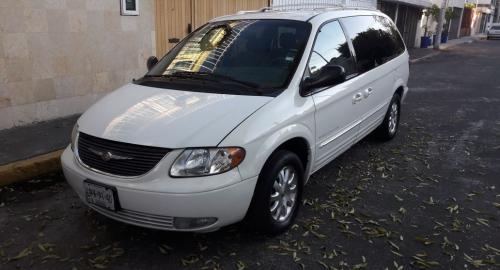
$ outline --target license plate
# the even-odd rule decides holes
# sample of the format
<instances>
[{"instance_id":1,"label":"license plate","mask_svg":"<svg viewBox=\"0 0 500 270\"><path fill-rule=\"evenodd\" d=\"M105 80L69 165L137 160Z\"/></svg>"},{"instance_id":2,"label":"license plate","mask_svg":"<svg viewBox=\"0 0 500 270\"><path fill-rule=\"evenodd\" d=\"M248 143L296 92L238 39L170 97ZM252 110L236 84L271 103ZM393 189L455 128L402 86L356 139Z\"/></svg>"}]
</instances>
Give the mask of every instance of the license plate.
<instances>
[{"instance_id":1,"label":"license plate","mask_svg":"<svg viewBox=\"0 0 500 270\"><path fill-rule=\"evenodd\" d=\"M84 183L85 197L87 202L90 204L96 205L113 211L117 211L118 202L118 198L117 193L115 188L93 182L94 181L85 180Z\"/></svg>"}]
</instances>

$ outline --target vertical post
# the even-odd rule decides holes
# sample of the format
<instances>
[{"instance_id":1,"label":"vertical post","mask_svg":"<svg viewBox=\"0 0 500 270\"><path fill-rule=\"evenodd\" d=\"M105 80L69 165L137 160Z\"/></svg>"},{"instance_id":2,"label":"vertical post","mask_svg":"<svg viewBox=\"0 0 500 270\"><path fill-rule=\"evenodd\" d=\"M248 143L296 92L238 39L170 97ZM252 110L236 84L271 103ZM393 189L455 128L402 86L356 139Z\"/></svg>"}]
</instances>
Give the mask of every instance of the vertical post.
<instances>
[{"instance_id":1,"label":"vertical post","mask_svg":"<svg viewBox=\"0 0 500 270\"><path fill-rule=\"evenodd\" d=\"M439 49L441 42L441 38L443 27L445 11L447 4L447 0L442 0L442 4L440 9L439 12L438 22L436 35L436 39L434 42L433 48L437 50L439 50Z\"/></svg>"},{"instance_id":2,"label":"vertical post","mask_svg":"<svg viewBox=\"0 0 500 270\"><path fill-rule=\"evenodd\" d=\"M460 38L461 36L461 30L462 28L461 27L463 18L464 10L465 12L465 7L463 7L460 14L460 17L458 25L457 38Z\"/></svg>"}]
</instances>

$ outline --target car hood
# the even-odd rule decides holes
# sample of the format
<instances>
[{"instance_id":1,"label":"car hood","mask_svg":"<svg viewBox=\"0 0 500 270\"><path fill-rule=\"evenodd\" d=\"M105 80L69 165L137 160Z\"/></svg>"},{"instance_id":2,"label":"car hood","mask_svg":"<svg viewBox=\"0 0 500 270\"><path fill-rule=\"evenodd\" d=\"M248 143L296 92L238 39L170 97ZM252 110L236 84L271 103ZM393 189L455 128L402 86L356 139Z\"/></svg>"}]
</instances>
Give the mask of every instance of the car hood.
<instances>
[{"instance_id":1,"label":"car hood","mask_svg":"<svg viewBox=\"0 0 500 270\"><path fill-rule=\"evenodd\" d=\"M250 115L272 99L272 97L260 96L232 95L182 91L128 84L104 97L85 112L78 121L80 131L94 136L111 140L143 145L171 148L178 148L204 146L216 146L225 136Z\"/></svg>"}]
</instances>

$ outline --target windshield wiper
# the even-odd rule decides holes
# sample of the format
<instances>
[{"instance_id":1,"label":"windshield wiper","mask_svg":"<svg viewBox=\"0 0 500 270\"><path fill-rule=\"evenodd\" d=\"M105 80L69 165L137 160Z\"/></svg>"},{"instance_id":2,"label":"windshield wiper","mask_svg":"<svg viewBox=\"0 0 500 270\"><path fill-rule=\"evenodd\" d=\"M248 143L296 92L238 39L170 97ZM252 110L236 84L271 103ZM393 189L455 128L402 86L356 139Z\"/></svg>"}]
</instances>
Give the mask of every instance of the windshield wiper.
<instances>
[{"instance_id":1,"label":"windshield wiper","mask_svg":"<svg viewBox=\"0 0 500 270\"><path fill-rule=\"evenodd\" d=\"M163 78L171 78L190 79L215 82L218 83L225 83L236 84L252 91L260 95L263 95L263 92L260 88L258 84L250 82L241 81L233 78L229 76L217 74L206 72L194 72L182 71L178 71L172 74L156 75L147 75L144 77Z\"/></svg>"},{"instance_id":2,"label":"windshield wiper","mask_svg":"<svg viewBox=\"0 0 500 270\"><path fill-rule=\"evenodd\" d=\"M217 82L226 83L231 83L240 85L253 90L261 94L263 92L259 89L259 85L255 83L243 81L225 75L217 74L206 72L195 72L180 71L167 75L162 76L169 77L175 77L193 79L199 79Z\"/></svg>"}]
</instances>

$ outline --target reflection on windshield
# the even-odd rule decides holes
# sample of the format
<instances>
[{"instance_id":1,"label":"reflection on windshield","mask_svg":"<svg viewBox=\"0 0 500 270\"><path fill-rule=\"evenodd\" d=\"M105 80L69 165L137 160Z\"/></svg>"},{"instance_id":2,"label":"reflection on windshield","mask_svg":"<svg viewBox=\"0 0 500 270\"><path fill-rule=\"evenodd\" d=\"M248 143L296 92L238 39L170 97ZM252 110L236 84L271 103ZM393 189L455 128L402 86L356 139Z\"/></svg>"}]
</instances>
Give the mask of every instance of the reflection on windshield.
<instances>
[{"instance_id":1,"label":"reflection on windshield","mask_svg":"<svg viewBox=\"0 0 500 270\"><path fill-rule=\"evenodd\" d=\"M207 27L202 29L199 34L195 35L180 51L164 72L163 75L172 74L178 71L203 72L213 72L218 62L227 48L231 45L237 35L237 33L241 31L241 23L239 28L230 30L226 27L217 27L211 28Z\"/></svg>"},{"instance_id":2,"label":"reflection on windshield","mask_svg":"<svg viewBox=\"0 0 500 270\"><path fill-rule=\"evenodd\" d=\"M285 87L293 74L302 54L310 32L310 25L304 22L285 20L237 20L209 24L194 33L176 47L153 68L147 75L152 76L172 75L178 72L186 72L212 74L221 81L225 78L229 80L242 82L254 85L260 89L270 89L274 90Z\"/></svg>"}]
</instances>

